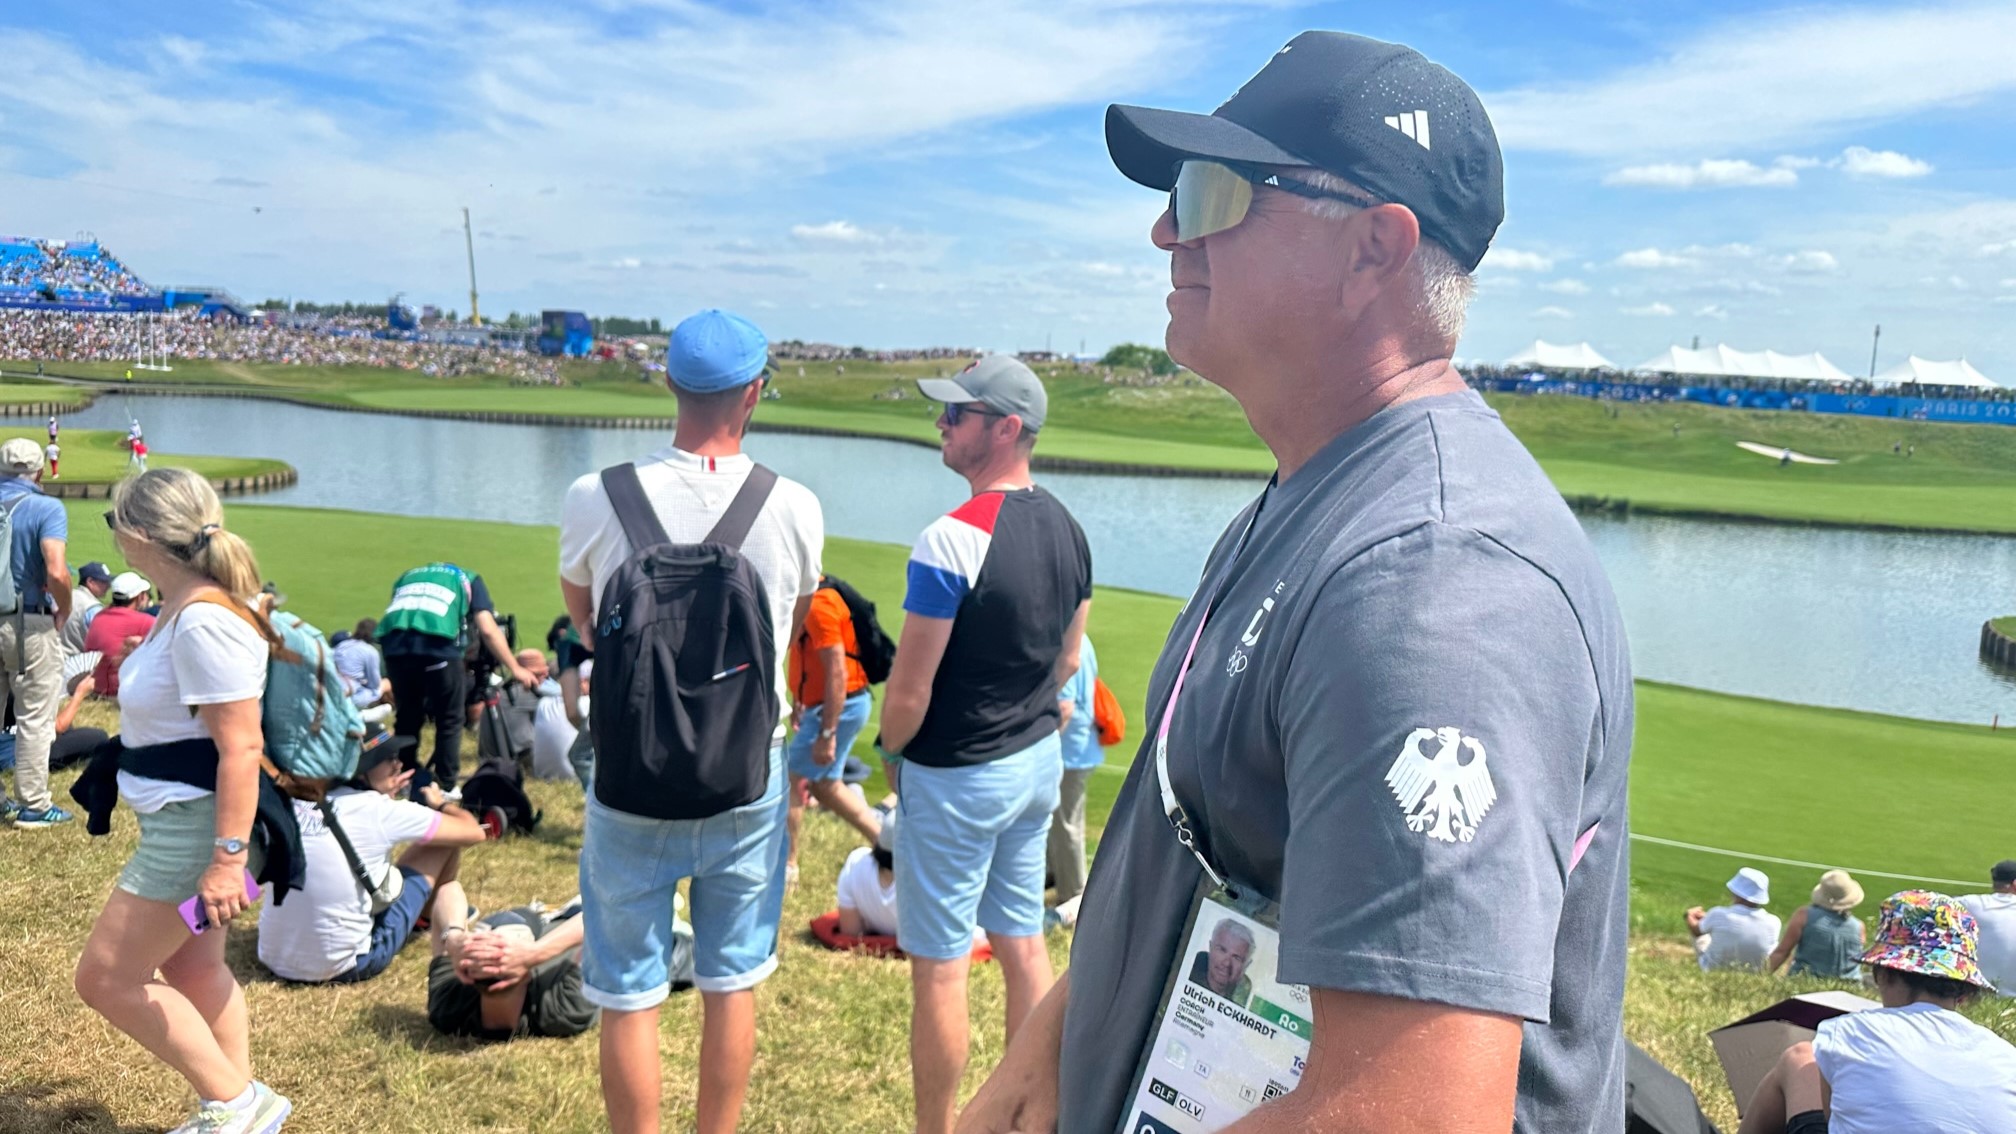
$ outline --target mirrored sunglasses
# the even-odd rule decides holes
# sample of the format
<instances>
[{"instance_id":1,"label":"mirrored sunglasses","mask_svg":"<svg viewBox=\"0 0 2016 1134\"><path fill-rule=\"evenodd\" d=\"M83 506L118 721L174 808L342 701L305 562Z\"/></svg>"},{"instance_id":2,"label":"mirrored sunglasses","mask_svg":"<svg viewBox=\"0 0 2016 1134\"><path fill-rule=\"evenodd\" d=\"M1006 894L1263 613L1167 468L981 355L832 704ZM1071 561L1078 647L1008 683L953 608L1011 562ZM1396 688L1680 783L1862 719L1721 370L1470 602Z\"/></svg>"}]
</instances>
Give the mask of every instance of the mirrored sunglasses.
<instances>
[{"instance_id":1,"label":"mirrored sunglasses","mask_svg":"<svg viewBox=\"0 0 2016 1134\"><path fill-rule=\"evenodd\" d=\"M1256 184L1309 199L1336 200L1368 208L1383 202L1360 194L1322 189L1256 167L1194 158L1180 163L1176 183L1171 189L1170 208L1176 221L1177 239L1185 243L1231 229L1244 220L1250 209Z\"/></svg>"}]
</instances>

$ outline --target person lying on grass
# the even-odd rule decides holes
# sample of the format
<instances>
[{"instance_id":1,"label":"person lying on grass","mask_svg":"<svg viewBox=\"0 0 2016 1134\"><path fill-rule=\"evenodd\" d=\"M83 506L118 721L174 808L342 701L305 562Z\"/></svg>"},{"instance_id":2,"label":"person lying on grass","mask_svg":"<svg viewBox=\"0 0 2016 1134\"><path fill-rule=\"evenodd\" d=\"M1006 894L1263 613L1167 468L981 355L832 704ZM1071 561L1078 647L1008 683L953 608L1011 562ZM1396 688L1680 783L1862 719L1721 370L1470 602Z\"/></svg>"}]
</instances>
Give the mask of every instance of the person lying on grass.
<instances>
[{"instance_id":1,"label":"person lying on grass","mask_svg":"<svg viewBox=\"0 0 2016 1134\"><path fill-rule=\"evenodd\" d=\"M416 739L382 731L368 740L355 777L315 805L299 800L294 805L306 861L306 889L292 901L269 907L261 918L257 953L262 964L283 979L307 983L364 981L381 974L407 942L439 884L456 878L462 849L484 841L485 831L478 821L430 783L415 791L416 803L395 798L413 779L417 769L407 755ZM403 843L416 843L394 862L392 852ZM370 885L358 878L360 866Z\"/></svg>"},{"instance_id":2,"label":"person lying on grass","mask_svg":"<svg viewBox=\"0 0 2016 1134\"><path fill-rule=\"evenodd\" d=\"M1875 944L1860 957L1871 969L1883 1008L1850 1013L1820 1023L1815 1040L1790 1047L1754 1093L1738 1134L2004 1134L2016 1126L2016 1047L1955 1011L1991 987L1977 965L1977 924L1956 899L1920 889L1896 893L1881 904Z\"/></svg>"},{"instance_id":3,"label":"person lying on grass","mask_svg":"<svg viewBox=\"0 0 2016 1134\"><path fill-rule=\"evenodd\" d=\"M573 1037L595 1025L600 1010L582 998L579 953L584 935L578 899L551 920L534 906L517 907L473 922L461 883L451 880L439 886L431 913L433 957L429 967L427 1013L430 1022L440 1033L494 1041L524 1036Z\"/></svg>"}]
</instances>

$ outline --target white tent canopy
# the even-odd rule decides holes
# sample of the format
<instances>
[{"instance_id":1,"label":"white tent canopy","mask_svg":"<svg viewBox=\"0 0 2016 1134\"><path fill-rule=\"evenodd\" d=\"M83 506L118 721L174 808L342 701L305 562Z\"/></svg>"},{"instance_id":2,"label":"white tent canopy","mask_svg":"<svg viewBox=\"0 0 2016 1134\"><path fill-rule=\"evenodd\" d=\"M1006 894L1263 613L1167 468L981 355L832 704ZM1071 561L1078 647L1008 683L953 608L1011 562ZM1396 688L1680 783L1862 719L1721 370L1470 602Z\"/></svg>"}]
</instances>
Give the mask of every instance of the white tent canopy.
<instances>
[{"instance_id":1,"label":"white tent canopy","mask_svg":"<svg viewBox=\"0 0 2016 1134\"><path fill-rule=\"evenodd\" d=\"M1635 370L1669 374L1847 382L1852 378L1820 354L1787 355L1769 350L1750 352L1719 344L1713 347L1696 349L1674 346L1637 366Z\"/></svg>"},{"instance_id":2,"label":"white tent canopy","mask_svg":"<svg viewBox=\"0 0 2016 1134\"><path fill-rule=\"evenodd\" d=\"M1509 367L1532 367L1551 370L1617 369L1615 364L1598 352L1587 341L1571 345L1559 345L1536 339L1529 347L1506 359L1503 365Z\"/></svg>"},{"instance_id":3,"label":"white tent canopy","mask_svg":"<svg viewBox=\"0 0 2016 1134\"><path fill-rule=\"evenodd\" d=\"M1875 376L1873 382L1879 385L1914 383L1919 385L1995 389L2000 387L1963 358L1949 361L1925 360L1914 355L1908 357L1906 361Z\"/></svg>"}]
</instances>

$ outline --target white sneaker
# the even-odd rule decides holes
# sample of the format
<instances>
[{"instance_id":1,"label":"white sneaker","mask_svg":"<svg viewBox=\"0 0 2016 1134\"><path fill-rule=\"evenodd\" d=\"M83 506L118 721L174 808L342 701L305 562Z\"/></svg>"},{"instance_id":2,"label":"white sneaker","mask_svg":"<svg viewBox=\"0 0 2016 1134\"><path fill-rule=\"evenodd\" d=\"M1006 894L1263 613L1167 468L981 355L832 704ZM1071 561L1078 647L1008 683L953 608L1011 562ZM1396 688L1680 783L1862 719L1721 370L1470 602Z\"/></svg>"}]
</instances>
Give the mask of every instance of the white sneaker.
<instances>
[{"instance_id":1,"label":"white sneaker","mask_svg":"<svg viewBox=\"0 0 2016 1134\"><path fill-rule=\"evenodd\" d=\"M168 1134L273 1134L281 1128L291 1111L291 1102L261 1083L253 1082L254 1102L248 1109L237 1110L224 1103L206 1102L190 1120L172 1130Z\"/></svg>"}]
</instances>

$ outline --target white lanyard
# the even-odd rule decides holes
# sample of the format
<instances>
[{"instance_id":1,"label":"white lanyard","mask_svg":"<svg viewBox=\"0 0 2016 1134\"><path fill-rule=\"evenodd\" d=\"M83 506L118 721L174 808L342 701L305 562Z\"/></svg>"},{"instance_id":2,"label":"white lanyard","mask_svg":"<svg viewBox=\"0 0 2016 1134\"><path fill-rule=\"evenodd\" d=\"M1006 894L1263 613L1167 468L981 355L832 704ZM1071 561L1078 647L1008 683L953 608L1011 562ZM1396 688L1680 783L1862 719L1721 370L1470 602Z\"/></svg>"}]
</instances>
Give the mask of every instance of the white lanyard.
<instances>
[{"instance_id":1,"label":"white lanyard","mask_svg":"<svg viewBox=\"0 0 2016 1134\"><path fill-rule=\"evenodd\" d=\"M1229 576L1250 537L1268 497L1277 485L1271 479L1268 487L1257 502L1225 568L1225 575L1205 606L1179 668L1158 727L1155 743L1156 770L1163 811L1178 840L1196 859L1206 874L1219 889L1229 888L1226 880L1197 848L1187 812L1175 794L1169 773L1167 753L1169 732L1202 633L1229 586Z\"/></svg>"},{"instance_id":2,"label":"white lanyard","mask_svg":"<svg viewBox=\"0 0 2016 1134\"><path fill-rule=\"evenodd\" d=\"M1212 613L1211 607L1207 606L1200 619L1179 669L1158 728L1155 744L1156 769L1163 810L1178 840L1195 858L1216 886L1223 888L1227 883L1197 847L1186 810L1176 796L1169 776L1167 750L1171 723L1201 634Z\"/></svg>"}]
</instances>

